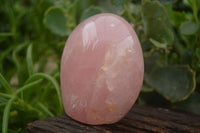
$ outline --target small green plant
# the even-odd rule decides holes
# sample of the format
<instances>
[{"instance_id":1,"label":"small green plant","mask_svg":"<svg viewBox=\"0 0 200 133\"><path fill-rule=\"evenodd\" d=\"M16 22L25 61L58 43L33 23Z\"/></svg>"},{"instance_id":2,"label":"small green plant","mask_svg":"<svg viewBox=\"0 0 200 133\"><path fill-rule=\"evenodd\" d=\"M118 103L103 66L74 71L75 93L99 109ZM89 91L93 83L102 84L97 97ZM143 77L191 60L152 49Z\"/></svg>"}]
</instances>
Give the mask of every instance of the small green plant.
<instances>
[{"instance_id":1,"label":"small green plant","mask_svg":"<svg viewBox=\"0 0 200 133\"><path fill-rule=\"evenodd\" d=\"M25 132L25 128L28 123L33 121L55 116L64 113L62 105L59 82L60 62L62 52L67 38L73 29L81 22L93 15L106 12L117 14L123 17L132 24L140 40L144 54L145 68L144 83L137 104L150 105L167 108L183 110L195 113L200 115L200 89L199 91L200 80L200 0L140 0L66 0L23 0L1 0L0 9L0 14L1 18L0 25L0 115L0 126L3 133L9 132L13 133L20 132Z\"/></svg>"}]
</instances>

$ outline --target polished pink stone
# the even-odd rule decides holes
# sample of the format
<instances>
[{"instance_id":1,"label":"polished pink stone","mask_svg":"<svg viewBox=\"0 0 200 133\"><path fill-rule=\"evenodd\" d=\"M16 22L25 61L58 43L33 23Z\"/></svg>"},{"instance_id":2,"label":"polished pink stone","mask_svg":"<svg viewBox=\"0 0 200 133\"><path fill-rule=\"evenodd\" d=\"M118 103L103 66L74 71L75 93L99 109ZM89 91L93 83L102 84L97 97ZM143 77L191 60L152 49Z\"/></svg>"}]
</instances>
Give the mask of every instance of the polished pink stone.
<instances>
[{"instance_id":1,"label":"polished pink stone","mask_svg":"<svg viewBox=\"0 0 200 133\"><path fill-rule=\"evenodd\" d=\"M104 124L108 124L116 122L123 118L127 112L131 109L137 98L141 88L143 80L144 67L142 51L136 34L131 26L122 18L113 14L106 13L104 14L100 14L89 18L77 26L71 34L68 39L63 52L61 64L61 83L62 97L65 111L71 118L84 123L95 125Z\"/></svg>"}]
</instances>

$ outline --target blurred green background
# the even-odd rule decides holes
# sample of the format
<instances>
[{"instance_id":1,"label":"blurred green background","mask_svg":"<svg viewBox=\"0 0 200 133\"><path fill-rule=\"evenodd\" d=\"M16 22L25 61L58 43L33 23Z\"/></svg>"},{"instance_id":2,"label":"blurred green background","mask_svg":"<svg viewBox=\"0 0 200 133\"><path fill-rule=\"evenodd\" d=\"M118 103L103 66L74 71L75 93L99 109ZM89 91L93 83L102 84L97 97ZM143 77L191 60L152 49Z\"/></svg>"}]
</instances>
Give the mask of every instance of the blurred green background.
<instances>
[{"instance_id":1,"label":"blurred green background","mask_svg":"<svg viewBox=\"0 0 200 133\"><path fill-rule=\"evenodd\" d=\"M200 14L200 0L0 0L0 128L3 133L10 132L10 133L25 132L25 128L28 123L35 120L51 117L64 113L61 100L59 80L60 62L61 56L66 40L70 33L80 22L93 15L107 12L119 15L126 19L132 26L135 30L140 40L145 60L145 68L144 83L137 104L146 105L190 112L200 115Z\"/></svg>"}]
</instances>

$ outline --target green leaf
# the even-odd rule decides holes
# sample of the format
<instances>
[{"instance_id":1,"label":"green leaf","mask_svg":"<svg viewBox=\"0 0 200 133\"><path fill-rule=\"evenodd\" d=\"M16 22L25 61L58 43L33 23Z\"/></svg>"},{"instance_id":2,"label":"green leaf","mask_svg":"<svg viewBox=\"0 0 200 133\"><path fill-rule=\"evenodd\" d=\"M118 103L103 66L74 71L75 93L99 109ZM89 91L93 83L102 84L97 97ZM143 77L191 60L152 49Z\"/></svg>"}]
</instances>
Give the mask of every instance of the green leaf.
<instances>
[{"instance_id":1,"label":"green leaf","mask_svg":"<svg viewBox=\"0 0 200 133\"><path fill-rule=\"evenodd\" d=\"M4 107L7 103L9 99L4 97L4 96L1 95L1 92L0 95L0 108L3 109L2 107Z\"/></svg>"},{"instance_id":2,"label":"green leaf","mask_svg":"<svg viewBox=\"0 0 200 133\"><path fill-rule=\"evenodd\" d=\"M6 91L10 94L13 94L14 92L11 87L7 81L0 72L0 83L2 86L3 87L4 87ZM1 89L1 91L2 91L2 90Z\"/></svg>"},{"instance_id":3,"label":"green leaf","mask_svg":"<svg viewBox=\"0 0 200 133\"><path fill-rule=\"evenodd\" d=\"M150 42L151 40L152 44L159 48L161 48L165 49L167 47L166 43L161 43L151 38L150 37Z\"/></svg>"},{"instance_id":4,"label":"green leaf","mask_svg":"<svg viewBox=\"0 0 200 133\"><path fill-rule=\"evenodd\" d=\"M23 84L27 77L27 69L25 64L20 61L19 54L23 49L27 47L28 43L27 42L23 42L25 43L19 45L13 50L12 57L13 61L16 66L17 70L17 74L18 78L17 81L18 79L18 86L24 85ZM23 59L22 57L21 59Z\"/></svg>"},{"instance_id":5,"label":"green leaf","mask_svg":"<svg viewBox=\"0 0 200 133\"><path fill-rule=\"evenodd\" d=\"M142 0L142 4L149 2L151 2L151 0Z\"/></svg>"},{"instance_id":6,"label":"green leaf","mask_svg":"<svg viewBox=\"0 0 200 133\"><path fill-rule=\"evenodd\" d=\"M158 41L162 41L162 38L160 38L160 34L162 30L166 28L167 29L169 25L169 23L166 12L162 5L161 5L156 1L152 1L154 2L145 2L142 7L142 19L144 26L145 34L147 38L152 38Z\"/></svg>"},{"instance_id":7,"label":"green leaf","mask_svg":"<svg viewBox=\"0 0 200 133\"><path fill-rule=\"evenodd\" d=\"M163 6L161 5L156 1L153 2L145 2L142 7L142 19L144 26L145 34L148 40L149 37L150 38L152 39L150 40L156 47L161 48L166 48L167 46L172 44L174 40L173 32L170 30L169 25L169 21L167 16L168 16Z\"/></svg>"},{"instance_id":8,"label":"green leaf","mask_svg":"<svg viewBox=\"0 0 200 133\"><path fill-rule=\"evenodd\" d=\"M52 117L56 116L46 107L40 102L39 101L38 105L41 109L42 110L46 113L44 114L46 114L51 117Z\"/></svg>"},{"instance_id":9,"label":"green leaf","mask_svg":"<svg viewBox=\"0 0 200 133\"><path fill-rule=\"evenodd\" d=\"M91 3L96 1L86 0L82 1L84 0L79 0L77 4L76 13L76 19L78 23L78 25L81 21L81 17L84 11L89 8L91 4L94 5Z\"/></svg>"},{"instance_id":10,"label":"green leaf","mask_svg":"<svg viewBox=\"0 0 200 133\"><path fill-rule=\"evenodd\" d=\"M111 0L98 0L97 3L99 7L103 10L103 12L109 13L120 14L122 13L124 9L123 5L113 5L111 2Z\"/></svg>"},{"instance_id":11,"label":"green leaf","mask_svg":"<svg viewBox=\"0 0 200 133\"><path fill-rule=\"evenodd\" d=\"M165 28L161 30L159 35L157 36L160 37L160 41L155 40L152 38L150 38L150 40L152 43L153 44L157 47L159 48L163 48L163 49L167 48L167 46L172 44L174 40L174 37L172 31L167 28Z\"/></svg>"},{"instance_id":12,"label":"green leaf","mask_svg":"<svg viewBox=\"0 0 200 133\"><path fill-rule=\"evenodd\" d=\"M193 56L194 52L193 54L193 50L187 48L183 50L181 54L180 60L182 64L191 64L192 62L192 60L191 60Z\"/></svg>"},{"instance_id":13,"label":"green leaf","mask_svg":"<svg viewBox=\"0 0 200 133\"><path fill-rule=\"evenodd\" d=\"M174 4L174 3L178 1L176 0L159 0L160 3L164 5Z\"/></svg>"},{"instance_id":14,"label":"green leaf","mask_svg":"<svg viewBox=\"0 0 200 133\"><path fill-rule=\"evenodd\" d=\"M126 3L132 1L130 0L111 0L111 3L115 5L122 5Z\"/></svg>"},{"instance_id":15,"label":"green leaf","mask_svg":"<svg viewBox=\"0 0 200 133\"><path fill-rule=\"evenodd\" d=\"M200 48L197 48L196 51L196 55L200 60Z\"/></svg>"},{"instance_id":16,"label":"green leaf","mask_svg":"<svg viewBox=\"0 0 200 133\"><path fill-rule=\"evenodd\" d=\"M0 97L8 98L12 98L12 95L4 93L1 93L0 91Z\"/></svg>"},{"instance_id":17,"label":"green leaf","mask_svg":"<svg viewBox=\"0 0 200 133\"><path fill-rule=\"evenodd\" d=\"M181 101L187 99L190 95L194 91L196 83L195 80L195 74L189 67L185 66L169 66L165 67L157 67L152 70L149 74L145 75L145 80L147 84L154 88L156 88L154 89L168 100L172 102L174 102Z\"/></svg>"},{"instance_id":18,"label":"green leaf","mask_svg":"<svg viewBox=\"0 0 200 133\"><path fill-rule=\"evenodd\" d=\"M160 36L162 42L168 44L166 45L171 45L172 44L174 40L174 36L172 31L168 28L164 28L160 31L160 35L157 36Z\"/></svg>"},{"instance_id":19,"label":"green leaf","mask_svg":"<svg viewBox=\"0 0 200 133\"><path fill-rule=\"evenodd\" d=\"M0 38L12 36L12 33L8 32L10 33L0 33Z\"/></svg>"},{"instance_id":20,"label":"green leaf","mask_svg":"<svg viewBox=\"0 0 200 133\"><path fill-rule=\"evenodd\" d=\"M178 109L184 110L186 111L200 115L200 93L196 92L194 92L187 100L177 103L174 105L173 104L173 108Z\"/></svg>"},{"instance_id":21,"label":"green leaf","mask_svg":"<svg viewBox=\"0 0 200 133\"><path fill-rule=\"evenodd\" d=\"M153 88L148 86L149 85L143 84L141 91L142 92L152 92L154 89Z\"/></svg>"},{"instance_id":22,"label":"green leaf","mask_svg":"<svg viewBox=\"0 0 200 133\"><path fill-rule=\"evenodd\" d=\"M185 35L191 35L197 32L197 31L199 27L196 23L188 21L183 23L182 23L180 27L180 32Z\"/></svg>"},{"instance_id":23,"label":"green leaf","mask_svg":"<svg viewBox=\"0 0 200 133\"><path fill-rule=\"evenodd\" d=\"M189 4L191 7L192 8L194 17L196 22L198 23L199 20L197 19L199 19L198 14L198 2L200 2L200 1L196 0L188 0Z\"/></svg>"},{"instance_id":24,"label":"green leaf","mask_svg":"<svg viewBox=\"0 0 200 133\"><path fill-rule=\"evenodd\" d=\"M33 66L32 53L32 44L30 44L27 50L26 60L27 64L28 72L30 77L34 72Z\"/></svg>"},{"instance_id":25,"label":"green leaf","mask_svg":"<svg viewBox=\"0 0 200 133\"><path fill-rule=\"evenodd\" d=\"M70 29L74 29L78 23L78 20L76 19L78 14L77 12L80 10L78 6L80 1L81 0L74 0L72 4L68 7L66 13L68 20L67 21L67 25Z\"/></svg>"},{"instance_id":26,"label":"green leaf","mask_svg":"<svg viewBox=\"0 0 200 133\"><path fill-rule=\"evenodd\" d=\"M60 7L51 7L45 12L44 21L43 19L44 23L44 24L49 30L58 35L63 36L69 35L69 30L67 26L67 17L65 15L64 9Z\"/></svg>"},{"instance_id":27,"label":"green leaf","mask_svg":"<svg viewBox=\"0 0 200 133\"><path fill-rule=\"evenodd\" d=\"M198 0L198 9L200 9L200 0Z\"/></svg>"},{"instance_id":28,"label":"green leaf","mask_svg":"<svg viewBox=\"0 0 200 133\"><path fill-rule=\"evenodd\" d=\"M11 36L13 36L12 33L8 32L10 33L0 33L0 42L4 42L2 41L7 40L5 39Z\"/></svg>"},{"instance_id":29,"label":"green leaf","mask_svg":"<svg viewBox=\"0 0 200 133\"><path fill-rule=\"evenodd\" d=\"M82 21L92 16L97 14L102 13L102 11L99 7L91 6L85 10L84 11L81 17L80 21Z\"/></svg>"},{"instance_id":30,"label":"green leaf","mask_svg":"<svg viewBox=\"0 0 200 133\"><path fill-rule=\"evenodd\" d=\"M185 16L187 16L185 12L172 11L170 16L173 24L177 29L181 24L182 23L187 20L187 17Z\"/></svg>"}]
</instances>

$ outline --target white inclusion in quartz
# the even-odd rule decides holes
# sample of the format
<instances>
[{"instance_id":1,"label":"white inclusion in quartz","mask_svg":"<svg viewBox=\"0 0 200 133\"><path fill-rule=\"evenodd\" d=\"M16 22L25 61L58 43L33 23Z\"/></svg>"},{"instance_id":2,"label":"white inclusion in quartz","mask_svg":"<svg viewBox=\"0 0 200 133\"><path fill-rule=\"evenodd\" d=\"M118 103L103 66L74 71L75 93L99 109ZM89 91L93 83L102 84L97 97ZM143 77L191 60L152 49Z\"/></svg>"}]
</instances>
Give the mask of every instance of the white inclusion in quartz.
<instances>
[{"instance_id":1,"label":"white inclusion in quartz","mask_svg":"<svg viewBox=\"0 0 200 133\"><path fill-rule=\"evenodd\" d=\"M82 31L82 37L84 50L88 50L90 46L90 45L94 45L92 46L92 50L95 48L98 42L96 27L95 22L91 21L92 22L87 23L84 27Z\"/></svg>"},{"instance_id":2,"label":"white inclusion in quartz","mask_svg":"<svg viewBox=\"0 0 200 133\"><path fill-rule=\"evenodd\" d=\"M71 98L70 104L72 105L72 109L76 108L77 107L81 107L79 106L86 107L87 105L87 101L81 98L81 96L78 96L73 94L72 93Z\"/></svg>"},{"instance_id":3,"label":"white inclusion in quartz","mask_svg":"<svg viewBox=\"0 0 200 133\"><path fill-rule=\"evenodd\" d=\"M119 47L123 49L120 49L120 52L125 52L126 48L128 51L129 52L133 52L134 53L135 52L133 47L134 43L132 36L129 36L127 37L123 40L121 41L119 45L122 47Z\"/></svg>"},{"instance_id":4,"label":"white inclusion in quartz","mask_svg":"<svg viewBox=\"0 0 200 133\"><path fill-rule=\"evenodd\" d=\"M70 103L72 106L72 108L75 108L77 105L78 96L72 94L71 97Z\"/></svg>"},{"instance_id":5,"label":"white inclusion in quartz","mask_svg":"<svg viewBox=\"0 0 200 133\"><path fill-rule=\"evenodd\" d=\"M124 64L124 59L132 61L132 55L136 52L134 49L134 42L132 36L128 36L117 44L111 44L111 46L108 50L105 56L104 63L102 67L100 68L104 71L103 72L101 75L103 78L104 76L104 82L106 83L107 87L107 89L111 92L116 88L118 87L113 84L115 81L116 83L116 79L119 78L120 73L123 73L123 68L126 68L126 64Z\"/></svg>"},{"instance_id":6,"label":"white inclusion in quartz","mask_svg":"<svg viewBox=\"0 0 200 133\"><path fill-rule=\"evenodd\" d=\"M116 24L112 23L111 22L110 27L115 27L115 25Z\"/></svg>"}]
</instances>

